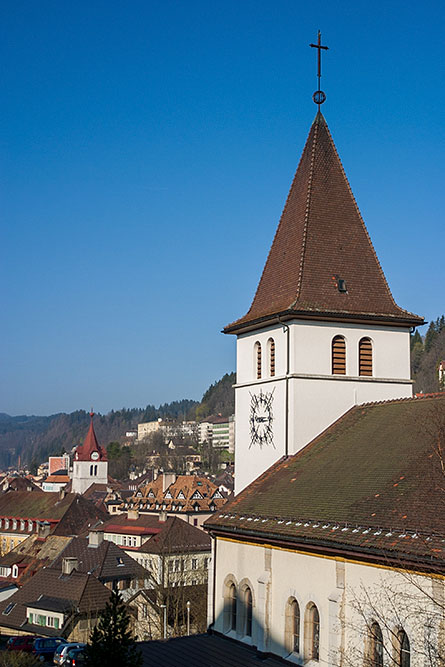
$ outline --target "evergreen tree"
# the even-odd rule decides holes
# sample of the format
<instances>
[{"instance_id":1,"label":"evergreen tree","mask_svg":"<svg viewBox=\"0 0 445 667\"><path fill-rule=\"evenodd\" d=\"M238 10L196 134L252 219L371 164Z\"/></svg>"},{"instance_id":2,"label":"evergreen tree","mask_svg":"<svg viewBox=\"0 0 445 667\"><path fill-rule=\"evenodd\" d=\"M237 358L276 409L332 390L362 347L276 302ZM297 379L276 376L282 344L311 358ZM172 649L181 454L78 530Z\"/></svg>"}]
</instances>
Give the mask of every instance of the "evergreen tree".
<instances>
[{"instance_id":1,"label":"evergreen tree","mask_svg":"<svg viewBox=\"0 0 445 667\"><path fill-rule=\"evenodd\" d=\"M434 321L431 321L425 337L424 348L425 352L429 352L438 334L437 325Z\"/></svg>"},{"instance_id":2,"label":"evergreen tree","mask_svg":"<svg viewBox=\"0 0 445 667\"><path fill-rule=\"evenodd\" d=\"M113 591L107 604L90 636L90 641L86 648L86 664L90 666L105 665L118 665L122 667L142 667L142 655L136 645L131 629L131 618L123 601L118 591Z\"/></svg>"}]
</instances>

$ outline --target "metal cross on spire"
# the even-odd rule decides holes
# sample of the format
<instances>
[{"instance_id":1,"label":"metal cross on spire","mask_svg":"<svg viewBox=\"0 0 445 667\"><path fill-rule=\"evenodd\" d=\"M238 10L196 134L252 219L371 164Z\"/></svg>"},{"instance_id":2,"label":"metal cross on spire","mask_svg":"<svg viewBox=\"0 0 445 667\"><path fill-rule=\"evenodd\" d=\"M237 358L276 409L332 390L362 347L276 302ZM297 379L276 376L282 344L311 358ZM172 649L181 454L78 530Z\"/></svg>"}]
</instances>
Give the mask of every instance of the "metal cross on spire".
<instances>
[{"instance_id":1,"label":"metal cross on spire","mask_svg":"<svg viewBox=\"0 0 445 667\"><path fill-rule=\"evenodd\" d=\"M318 39L317 44L310 44L310 47L316 48L318 51L318 68L317 72L318 84L318 89L313 95L313 100L318 106L319 111L321 105L326 99L326 95L321 89L321 50L328 50L328 47L321 44L321 33L322 32L318 31Z\"/></svg>"}]
</instances>

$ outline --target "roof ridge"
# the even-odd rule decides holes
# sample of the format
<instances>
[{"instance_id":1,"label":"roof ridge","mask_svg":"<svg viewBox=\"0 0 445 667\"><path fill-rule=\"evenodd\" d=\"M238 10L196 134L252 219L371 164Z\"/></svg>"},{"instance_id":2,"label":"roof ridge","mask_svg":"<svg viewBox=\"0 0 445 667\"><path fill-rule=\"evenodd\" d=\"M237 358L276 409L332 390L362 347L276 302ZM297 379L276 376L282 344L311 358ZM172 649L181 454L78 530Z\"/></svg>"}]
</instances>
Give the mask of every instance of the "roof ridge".
<instances>
[{"instance_id":1,"label":"roof ridge","mask_svg":"<svg viewBox=\"0 0 445 667\"><path fill-rule=\"evenodd\" d=\"M304 261L306 246L307 234L309 219L309 215L311 204L313 175L315 158L315 153L318 135L320 116L323 117L320 111L317 114L313 124L315 126L312 143L311 157L307 187L306 205L303 232L302 244L298 279L297 284L297 292L296 297L293 303L291 303L290 308L293 308L300 296L304 267Z\"/></svg>"}]
</instances>

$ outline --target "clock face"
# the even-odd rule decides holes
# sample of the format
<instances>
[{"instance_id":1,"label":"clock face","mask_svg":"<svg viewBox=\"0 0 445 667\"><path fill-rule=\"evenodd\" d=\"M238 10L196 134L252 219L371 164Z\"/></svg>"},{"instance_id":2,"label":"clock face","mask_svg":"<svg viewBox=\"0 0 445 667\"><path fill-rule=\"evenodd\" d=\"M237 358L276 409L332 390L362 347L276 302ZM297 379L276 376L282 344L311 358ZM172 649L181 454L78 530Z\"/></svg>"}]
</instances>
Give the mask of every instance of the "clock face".
<instances>
[{"instance_id":1,"label":"clock face","mask_svg":"<svg viewBox=\"0 0 445 667\"><path fill-rule=\"evenodd\" d=\"M259 394L251 394L250 419L249 417L251 441L249 448L255 445L259 445L261 449L265 445L271 445L275 448L273 441L273 431L272 427L273 419L273 391L264 393L261 389Z\"/></svg>"},{"instance_id":2,"label":"clock face","mask_svg":"<svg viewBox=\"0 0 445 667\"><path fill-rule=\"evenodd\" d=\"M97 451L93 451L95 452L92 452L91 457L92 460L97 460L99 457L99 453Z\"/></svg>"}]
</instances>

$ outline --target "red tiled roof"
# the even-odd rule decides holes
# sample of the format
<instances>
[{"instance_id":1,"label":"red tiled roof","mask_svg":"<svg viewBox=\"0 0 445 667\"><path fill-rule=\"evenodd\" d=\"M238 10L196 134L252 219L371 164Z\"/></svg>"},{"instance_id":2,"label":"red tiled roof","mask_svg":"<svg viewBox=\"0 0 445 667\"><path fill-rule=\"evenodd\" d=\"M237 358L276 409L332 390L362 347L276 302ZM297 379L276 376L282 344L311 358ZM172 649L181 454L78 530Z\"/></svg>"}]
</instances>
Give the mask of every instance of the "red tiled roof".
<instances>
[{"instance_id":1,"label":"red tiled roof","mask_svg":"<svg viewBox=\"0 0 445 667\"><path fill-rule=\"evenodd\" d=\"M266 322L279 316L296 317L374 320L411 325L421 325L424 319L398 307L393 298L346 177L342 165L323 115L319 111L313 123L259 284L252 304L247 314L225 328L225 333L234 333L250 325ZM345 281L346 291L339 291L339 280Z\"/></svg>"}]
</instances>

